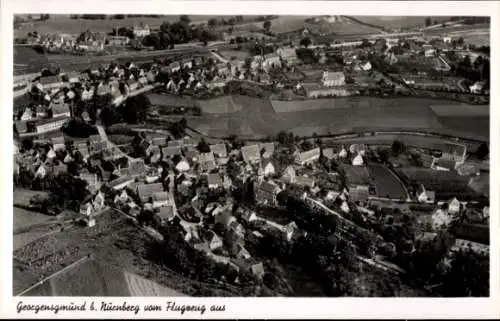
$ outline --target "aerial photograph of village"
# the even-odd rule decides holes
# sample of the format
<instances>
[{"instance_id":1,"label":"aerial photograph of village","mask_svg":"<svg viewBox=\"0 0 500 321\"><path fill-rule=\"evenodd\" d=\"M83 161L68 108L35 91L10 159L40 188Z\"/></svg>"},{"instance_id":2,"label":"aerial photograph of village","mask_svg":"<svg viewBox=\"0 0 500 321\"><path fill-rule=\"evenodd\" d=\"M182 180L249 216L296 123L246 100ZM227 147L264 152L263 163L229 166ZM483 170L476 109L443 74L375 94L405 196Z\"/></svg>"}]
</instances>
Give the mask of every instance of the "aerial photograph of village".
<instances>
[{"instance_id":1,"label":"aerial photograph of village","mask_svg":"<svg viewBox=\"0 0 500 321\"><path fill-rule=\"evenodd\" d=\"M490 17L454 16L363 16L229 15L59 14L15 14L14 19L13 152L13 296L218 297L490 297L489 159L490 139Z\"/></svg>"}]
</instances>

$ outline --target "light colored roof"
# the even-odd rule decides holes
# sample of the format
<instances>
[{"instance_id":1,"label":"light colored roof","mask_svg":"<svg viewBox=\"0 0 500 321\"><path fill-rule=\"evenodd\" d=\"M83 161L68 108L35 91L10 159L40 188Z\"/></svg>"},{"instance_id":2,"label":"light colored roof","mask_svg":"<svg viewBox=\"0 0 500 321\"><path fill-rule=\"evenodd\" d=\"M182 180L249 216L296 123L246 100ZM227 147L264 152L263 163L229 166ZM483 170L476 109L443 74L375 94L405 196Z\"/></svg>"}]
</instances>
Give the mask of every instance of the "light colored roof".
<instances>
[{"instance_id":1,"label":"light colored roof","mask_svg":"<svg viewBox=\"0 0 500 321\"><path fill-rule=\"evenodd\" d=\"M319 157L320 153L320 148L316 148L300 153L298 156L299 160L302 161L306 161L312 158Z\"/></svg>"},{"instance_id":2,"label":"light colored roof","mask_svg":"<svg viewBox=\"0 0 500 321\"><path fill-rule=\"evenodd\" d=\"M208 184L211 185L222 185L223 181L220 175L218 174L209 174L207 178Z\"/></svg>"},{"instance_id":3,"label":"light colored roof","mask_svg":"<svg viewBox=\"0 0 500 321\"><path fill-rule=\"evenodd\" d=\"M218 144L210 145L210 148L212 152L220 157L227 157L227 152L226 145L223 143Z\"/></svg>"},{"instance_id":4,"label":"light colored roof","mask_svg":"<svg viewBox=\"0 0 500 321\"><path fill-rule=\"evenodd\" d=\"M248 163L255 162L259 160L260 160L260 150L259 145L255 144L253 145L243 146L241 149L243 160Z\"/></svg>"}]
</instances>

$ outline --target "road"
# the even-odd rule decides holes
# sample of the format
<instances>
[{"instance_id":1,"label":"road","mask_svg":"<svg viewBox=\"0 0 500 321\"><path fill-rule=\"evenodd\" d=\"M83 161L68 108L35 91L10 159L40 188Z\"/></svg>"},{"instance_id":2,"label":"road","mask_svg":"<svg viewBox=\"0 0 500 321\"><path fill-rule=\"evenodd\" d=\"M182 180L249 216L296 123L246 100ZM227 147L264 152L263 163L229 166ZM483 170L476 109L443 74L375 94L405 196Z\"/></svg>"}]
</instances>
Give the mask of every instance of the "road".
<instances>
[{"instance_id":1,"label":"road","mask_svg":"<svg viewBox=\"0 0 500 321\"><path fill-rule=\"evenodd\" d=\"M97 129L99 134L100 135L102 140L105 141L108 147L108 148L112 148L118 151L118 153L120 156L121 157L125 157L130 161L134 161L135 159L131 157L122 151L121 150L121 149L112 142L109 139L105 131L105 130L101 124L96 124Z\"/></svg>"}]
</instances>

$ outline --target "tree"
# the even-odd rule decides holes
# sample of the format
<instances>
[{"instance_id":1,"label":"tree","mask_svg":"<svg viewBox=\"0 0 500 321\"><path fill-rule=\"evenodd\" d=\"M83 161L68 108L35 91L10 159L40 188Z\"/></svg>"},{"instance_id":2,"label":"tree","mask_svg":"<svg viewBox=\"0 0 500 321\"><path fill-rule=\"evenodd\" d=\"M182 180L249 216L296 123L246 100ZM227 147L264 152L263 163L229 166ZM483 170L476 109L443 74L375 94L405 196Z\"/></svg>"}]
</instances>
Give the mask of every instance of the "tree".
<instances>
[{"instance_id":1,"label":"tree","mask_svg":"<svg viewBox=\"0 0 500 321\"><path fill-rule=\"evenodd\" d=\"M218 25L218 20L214 18L212 18L208 20L208 26L213 28L214 27Z\"/></svg>"},{"instance_id":2,"label":"tree","mask_svg":"<svg viewBox=\"0 0 500 321\"><path fill-rule=\"evenodd\" d=\"M119 107L118 111L121 115L124 121L128 123L133 124L144 122L146 120L147 112L151 104L148 97L142 94L133 97L129 97L126 102Z\"/></svg>"},{"instance_id":3,"label":"tree","mask_svg":"<svg viewBox=\"0 0 500 321\"><path fill-rule=\"evenodd\" d=\"M197 149L202 153L206 153L210 152L210 147L203 138L202 138L198 144Z\"/></svg>"},{"instance_id":4,"label":"tree","mask_svg":"<svg viewBox=\"0 0 500 321\"><path fill-rule=\"evenodd\" d=\"M268 20L263 23L263 28L268 32L269 32L272 24L271 21Z\"/></svg>"},{"instance_id":5,"label":"tree","mask_svg":"<svg viewBox=\"0 0 500 321\"><path fill-rule=\"evenodd\" d=\"M191 21L188 15L181 15L179 19L180 22L185 25L189 25L190 21Z\"/></svg>"},{"instance_id":6,"label":"tree","mask_svg":"<svg viewBox=\"0 0 500 321\"><path fill-rule=\"evenodd\" d=\"M476 156L481 159L484 160L489 154L489 150L488 146L484 143L482 143L478 148L476 152Z\"/></svg>"},{"instance_id":7,"label":"tree","mask_svg":"<svg viewBox=\"0 0 500 321\"><path fill-rule=\"evenodd\" d=\"M402 153L405 152L406 148L405 144L401 141L397 140L395 140L392 144L391 148L393 155L398 156Z\"/></svg>"},{"instance_id":8,"label":"tree","mask_svg":"<svg viewBox=\"0 0 500 321\"><path fill-rule=\"evenodd\" d=\"M312 43L311 39L308 37L304 38L300 40L300 45L305 47L305 48L309 47Z\"/></svg>"}]
</instances>

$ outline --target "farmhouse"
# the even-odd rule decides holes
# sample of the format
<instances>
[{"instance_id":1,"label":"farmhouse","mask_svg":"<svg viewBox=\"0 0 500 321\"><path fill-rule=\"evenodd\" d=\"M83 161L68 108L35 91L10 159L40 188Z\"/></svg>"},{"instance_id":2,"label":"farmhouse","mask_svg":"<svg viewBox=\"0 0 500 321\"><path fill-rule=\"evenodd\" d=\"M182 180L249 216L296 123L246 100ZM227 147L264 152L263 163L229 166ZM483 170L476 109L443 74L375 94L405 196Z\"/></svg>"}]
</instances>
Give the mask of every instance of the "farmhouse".
<instances>
[{"instance_id":1,"label":"farmhouse","mask_svg":"<svg viewBox=\"0 0 500 321\"><path fill-rule=\"evenodd\" d=\"M108 44L111 46L126 46L130 41L130 39L128 37L124 36L108 36L107 39Z\"/></svg>"},{"instance_id":2,"label":"farmhouse","mask_svg":"<svg viewBox=\"0 0 500 321\"><path fill-rule=\"evenodd\" d=\"M149 25L141 23L138 25L134 26L133 31L134 35L137 37L145 37L149 35L150 35L151 30L149 26Z\"/></svg>"},{"instance_id":3,"label":"farmhouse","mask_svg":"<svg viewBox=\"0 0 500 321\"><path fill-rule=\"evenodd\" d=\"M48 77L43 77L39 79L39 83L44 91L48 91L52 89L56 89L64 86L64 82L62 81L61 77L57 76L46 76Z\"/></svg>"},{"instance_id":4,"label":"farmhouse","mask_svg":"<svg viewBox=\"0 0 500 321\"><path fill-rule=\"evenodd\" d=\"M427 191L424 186L423 184L420 184L417 190L416 194L417 198L420 203L426 203L433 204L435 201L435 192L433 191Z\"/></svg>"},{"instance_id":5,"label":"farmhouse","mask_svg":"<svg viewBox=\"0 0 500 321\"><path fill-rule=\"evenodd\" d=\"M289 65L293 65L297 63L298 59L296 54L296 50L295 48L283 47L284 48L280 48L277 50L277 54Z\"/></svg>"},{"instance_id":6,"label":"farmhouse","mask_svg":"<svg viewBox=\"0 0 500 321\"><path fill-rule=\"evenodd\" d=\"M226 158L227 156L227 152L226 145L223 143L218 144L210 145L210 149L214 155L215 156L221 158Z\"/></svg>"},{"instance_id":7,"label":"farmhouse","mask_svg":"<svg viewBox=\"0 0 500 321\"><path fill-rule=\"evenodd\" d=\"M340 97L347 96L350 94L347 90L343 88L329 87L321 87L316 84L303 84L302 86L304 89L307 96L307 97L311 98L326 97Z\"/></svg>"},{"instance_id":8,"label":"farmhouse","mask_svg":"<svg viewBox=\"0 0 500 321\"><path fill-rule=\"evenodd\" d=\"M64 150L65 148L65 141L63 136L58 136L60 137L56 137L52 138L52 145L54 150L56 151L60 150Z\"/></svg>"},{"instance_id":9,"label":"farmhouse","mask_svg":"<svg viewBox=\"0 0 500 321\"><path fill-rule=\"evenodd\" d=\"M52 102L49 107L52 111L52 114L53 118L64 117L62 116L70 117L70 111L69 104L65 103L58 103Z\"/></svg>"},{"instance_id":10,"label":"farmhouse","mask_svg":"<svg viewBox=\"0 0 500 321\"><path fill-rule=\"evenodd\" d=\"M153 204L153 208L157 208L169 205L169 194L166 192L160 191L162 192L155 192L152 194Z\"/></svg>"}]
</instances>

